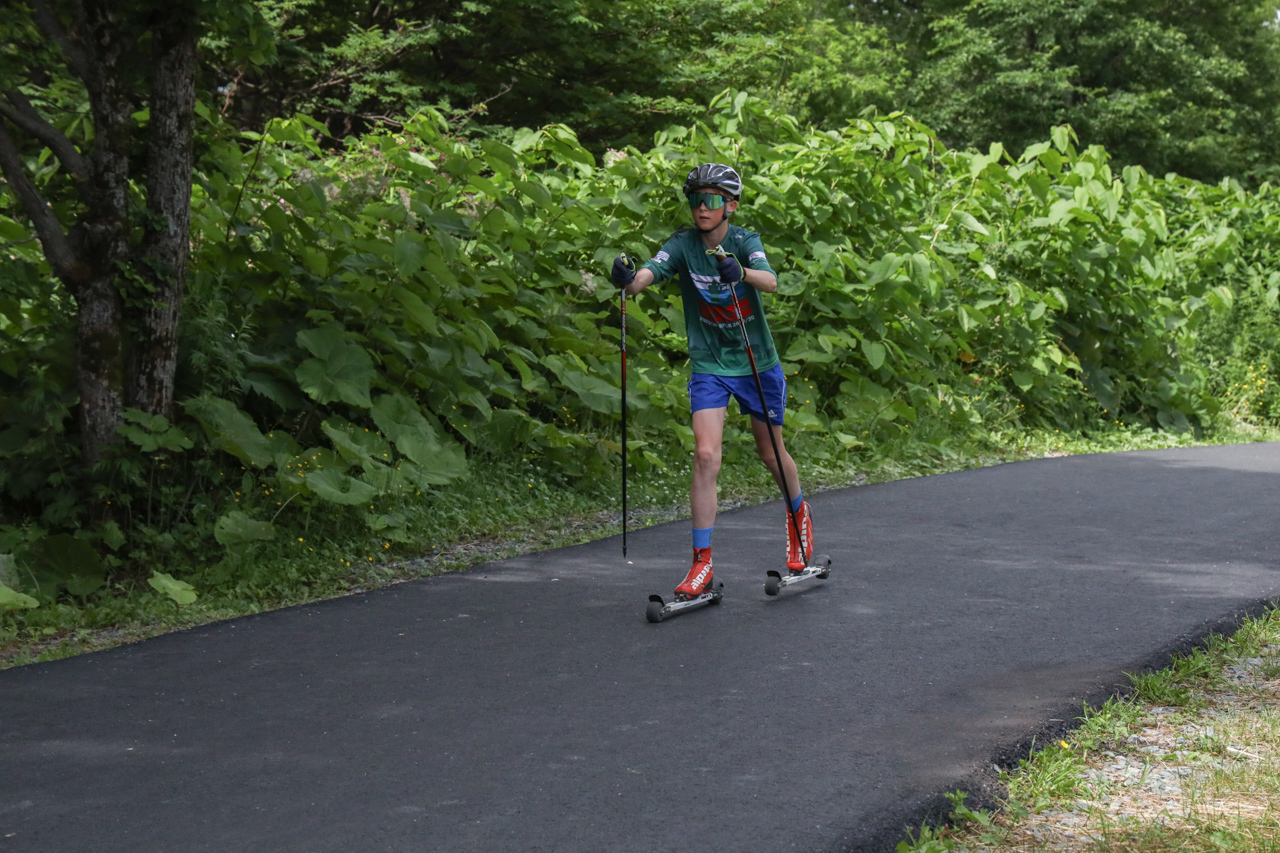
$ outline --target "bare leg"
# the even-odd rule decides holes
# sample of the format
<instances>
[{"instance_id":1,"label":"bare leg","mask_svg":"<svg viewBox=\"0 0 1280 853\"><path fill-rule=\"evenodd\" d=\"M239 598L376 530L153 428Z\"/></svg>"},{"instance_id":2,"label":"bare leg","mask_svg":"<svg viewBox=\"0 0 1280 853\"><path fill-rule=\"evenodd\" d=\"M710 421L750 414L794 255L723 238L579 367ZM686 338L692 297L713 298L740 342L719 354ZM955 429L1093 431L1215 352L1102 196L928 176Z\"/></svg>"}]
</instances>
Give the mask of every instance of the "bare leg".
<instances>
[{"instance_id":1,"label":"bare leg","mask_svg":"<svg viewBox=\"0 0 1280 853\"><path fill-rule=\"evenodd\" d=\"M787 451L782 436L782 427L772 424L772 429L781 459L781 469L770 442L768 430L770 426L752 416L751 425L759 456L770 471L781 489L783 481L782 476L785 472L788 495L793 499L800 494L800 485L796 464Z\"/></svg>"},{"instance_id":2,"label":"bare leg","mask_svg":"<svg viewBox=\"0 0 1280 853\"><path fill-rule=\"evenodd\" d=\"M721 464L723 431L727 408L705 409L692 413L692 425L695 439L694 466L690 495L693 528L706 528L714 526L718 502L717 479Z\"/></svg>"}]
</instances>

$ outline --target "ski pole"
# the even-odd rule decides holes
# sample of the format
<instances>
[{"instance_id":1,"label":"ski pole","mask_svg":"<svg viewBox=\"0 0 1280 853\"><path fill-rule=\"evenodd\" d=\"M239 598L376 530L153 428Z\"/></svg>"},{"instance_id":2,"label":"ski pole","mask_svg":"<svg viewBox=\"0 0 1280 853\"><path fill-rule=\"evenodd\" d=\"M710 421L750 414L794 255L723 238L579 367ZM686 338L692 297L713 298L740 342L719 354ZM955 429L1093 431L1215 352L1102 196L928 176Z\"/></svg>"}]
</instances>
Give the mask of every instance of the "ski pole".
<instances>
[{"instance_id":1,"label":"ski pole","mask_svg":"<svg viewBox=\"0 0 1280 853\"><path fill-rule=\"evenodd\" d=\"M622 480L621 500L622 504L622 548L624 560L627 553L627 529L628 525L627 510L627 408L626 385L627 381L626 358L626 288L621 288L620 293L621 333L621 434ZM620 257L627 269L634 272L635 262L623 253Z\"/></svg>"},{"instance_id":2,"label":"ski pole","mask_svg":"<svg viewBox=\"0 0 1280 853\"><path fill-rule=\"evenodd\" d=\"M774 433L760 377L749 340L743 316L740 309L735 288L730 285L730 299L733 304L757 391L761 410L779 472L778 478L786 504L787 512L801 549L805 564L809 564L809 556L798 523L795 512L791 507L791 500L785 472ZM729 256L718 244L714 249L707 250L707 254L713 254L719 260L723 260Z\"/></svg>"}]
</instances>

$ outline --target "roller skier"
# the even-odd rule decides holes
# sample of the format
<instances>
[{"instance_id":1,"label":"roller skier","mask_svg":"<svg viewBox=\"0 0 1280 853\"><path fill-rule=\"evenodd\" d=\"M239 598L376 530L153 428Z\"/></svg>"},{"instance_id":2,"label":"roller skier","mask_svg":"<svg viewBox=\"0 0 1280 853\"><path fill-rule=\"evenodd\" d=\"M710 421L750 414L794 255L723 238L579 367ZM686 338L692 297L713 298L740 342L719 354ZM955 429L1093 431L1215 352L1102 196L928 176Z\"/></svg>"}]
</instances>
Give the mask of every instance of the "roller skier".
<instances>
[{"instance_id":1,"label":"roller skier","mask_svg":"<svg viewBox=\"0 0 1280 853\"><path fill-rule=\"evenodd\" d=\"M691 495L693 562L685 579L674 589L677 603L696 600L717 589L713 568L711 540L717 509L717 479L721 464L723 429L730 399L738 401L739 411L749 415L757 451L786 497L786 565L792 574L807 572L813 551L813 525L809 505L803 498L795 463L784 447L782 428L787 394L785 377L764 316L761 294L777 292L777 280L758 235L730 222L742 195L742 179L732 167L709 162L690 170L682 188L689 204L692 226L685 226L672 235L656 255L636 270L625 255L614 260L610 280L628 295L635 295L653 284L679 277L692 373L688 385L695 446ZM743 331L750 346L744 346Z\"/></svg>"}]
</instances>

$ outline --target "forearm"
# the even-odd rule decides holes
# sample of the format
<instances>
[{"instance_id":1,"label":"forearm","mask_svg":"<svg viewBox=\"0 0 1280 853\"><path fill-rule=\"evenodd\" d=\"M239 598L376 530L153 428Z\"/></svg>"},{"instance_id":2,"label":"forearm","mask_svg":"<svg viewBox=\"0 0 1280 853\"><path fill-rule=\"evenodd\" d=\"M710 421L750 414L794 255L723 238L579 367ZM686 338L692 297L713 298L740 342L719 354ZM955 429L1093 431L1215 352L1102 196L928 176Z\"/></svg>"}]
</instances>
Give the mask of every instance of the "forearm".
<instances>
[{"instance_id":1,"label":"forearm","mask_svg":"<svg viewBox=\"0 0 1280 853\"><path fill-rule=\"evenodd\" d=\"M744 281L759 291L765 293L774 293L777 289L777 279L775 275L770 272L748 268L744 268L743 273Z\"/></svg>"},{"instance_id":2,"label":"forearm","mask_svg":"<svg viewBox=\"0 0 1280 853\"><path fill-rule=\"evenodd\" d=\"M633 296L649 286L654 282L654 273L649 268L642 268L637 271L633 282L624 289L628 296Z\"/></svg>"}]
</instances>

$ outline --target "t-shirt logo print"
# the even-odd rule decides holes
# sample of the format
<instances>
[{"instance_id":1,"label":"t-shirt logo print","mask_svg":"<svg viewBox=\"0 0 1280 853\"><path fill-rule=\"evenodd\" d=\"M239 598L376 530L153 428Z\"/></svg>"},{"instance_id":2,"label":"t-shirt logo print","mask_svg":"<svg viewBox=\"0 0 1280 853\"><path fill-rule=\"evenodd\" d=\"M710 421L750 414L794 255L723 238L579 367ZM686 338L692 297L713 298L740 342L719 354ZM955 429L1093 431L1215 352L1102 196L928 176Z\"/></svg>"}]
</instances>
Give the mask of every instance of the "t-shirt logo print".
<instances>
[{"instance_id":1,"label":"t-shirt logo print","mask_svg":"<svg viewBox=\"0 0 1280 853\"><path fill-rule=\"evenodd\" d=\"M711 276L690 271L689 275L703 300L709 305L722 306L729 305L731 298L731 288L720 280L719 276Z\"/></svg>"},{"instance_id":2,"label":"t-shirt logo print","mask_svg":"<svg viewBox=\"0 0 1280 853\"><path fill-rule=\"evenodd\" d=\"M700 318L703 323L721 328L729 328L737 324L737 315L733 304L736 294L733 288L720 280L718 276L711 276L691 272L690 277L702 299L699 309ZM744 296L738 296L737 301L737 308L741 313L744 321L750 320L753 312L750 301Z\"/></svg>"}]
</instances>

